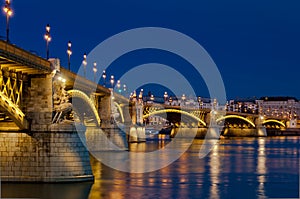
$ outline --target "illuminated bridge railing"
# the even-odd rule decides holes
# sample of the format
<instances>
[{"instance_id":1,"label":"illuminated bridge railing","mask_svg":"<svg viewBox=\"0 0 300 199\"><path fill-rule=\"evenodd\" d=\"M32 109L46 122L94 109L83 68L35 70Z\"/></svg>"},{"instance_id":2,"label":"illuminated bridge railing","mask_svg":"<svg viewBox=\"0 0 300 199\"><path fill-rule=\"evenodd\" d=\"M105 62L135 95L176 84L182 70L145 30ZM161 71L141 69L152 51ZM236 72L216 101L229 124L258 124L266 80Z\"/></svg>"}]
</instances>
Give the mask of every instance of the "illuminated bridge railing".
<instances>
[{"instance_id":1,"label":"illuminated bridge railing","mask_svg":"<svg viewBox=\"0 0 300 199\"><path fill-rule=\"evenodd\" d=\"M0 56L4 57L11 60L25 65L31 67L42 70L50 71L51 70L51 66L50 62L42 58L31 53L6 42L2 40L0 40Z\"/></svg>"}]
</instances>

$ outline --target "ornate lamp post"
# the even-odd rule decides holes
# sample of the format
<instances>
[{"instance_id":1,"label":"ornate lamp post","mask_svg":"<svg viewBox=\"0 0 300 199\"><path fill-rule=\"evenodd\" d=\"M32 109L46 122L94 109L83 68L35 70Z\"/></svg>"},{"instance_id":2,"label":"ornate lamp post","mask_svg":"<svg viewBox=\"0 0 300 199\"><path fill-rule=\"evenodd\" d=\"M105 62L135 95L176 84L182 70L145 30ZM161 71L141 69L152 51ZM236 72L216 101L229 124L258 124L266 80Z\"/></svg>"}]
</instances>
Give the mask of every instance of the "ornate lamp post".
<instances>
[{"instance_id":1,"label":"ornate lamp post","mask_svg":"<svg viewBox=\"0 0 300 199\"><path fill-rule=\"evenodd\" d=\"M202 100L200 96L199 96L197 100L198 100L199 109L202 109Z\"/></svg>"},{"instance_id":2,"label":"ornate lamp post","mask_svg":"<svg viewBox=\"0 0 300 199\"><path fill-rule=\"evenodd\" d=\"M9 42L10 42L9 37L9 20L13 13L13 12L10 6L10 0L5 0L5 7L4 5L3 9L6 15L6 41Z\"/></svg>"},{"instance_id":3,"label":"ornate lamp post","mask_svg":"<svg viewBox=\"0 0 300 199\"><path fill-rule=\"evenodd\" d=\"M117 91L120 92L121 92L121 83L119 79L117 82Z\"/></svg>"},{"instance_id":4,"label":"ornate lamp post","mask_svg":"<svg viewBox=\"0 0 300 199\"><path fill-rule=\"evenodd\" d=\"M72 52L71 48L72 44L70 40L68 43L68 48L67 52L68 56L68 69L70 72L70 58L72 54Z\"/></svg>"},{"instance_id":5,"label":"ornate lamp post","mask_svg":"<svg viewBox=\"0 0 300 199\"><path fill-rule=\"evenodd\" d=\"M44 36L44 37L46 41L46 58L48 61L49 57L49 44L52 38L51 39L50 30L50 26L48 23L46 26L46 32Z\"/></svg>"},{"instance_id":6,"label":"ornate lamp post","mask_svg":"<svg viewBox=\"0 0 300 199\"><path fill-rule=\"evenodd\" d=\"M155 95L151 94L150 99L153 103L154 100L154 96Z\"/></svg>"},{"instance_id":7,"label":"ornate lamp post","mask_svg":"<svg viewBox=\"0 0 300 199\"><path fill-rule=\"evenodd\" d=\"M94 81L96 84L96 78L97 68L97 64L95 61L93 67L94 77Z\"/></svg>"},{"instance_id":8,"label":"ornate lamp post","mask_svg":"<svg viewBox=\"0 0 300 199\"><path fill-rule=\"evenodd\" d=\"M83 62L82 63L84 67L84 76L86 79L86 71L87 61L87 57L86 53L84 53L83 58Z\"/></svg>"},{"instance_id":9,"label":"ornate lamp post","mask_svg":"<svg viewBox=\"0 0 300 199\"><path fill-rule=\"evenodd\" d=\"M113 89L114 83L114 76L112 74L111 77L110 81L112 89Z\"/></svg>"},{"instance_id":10,"label":"ornate lamp post","mask_svg":"<svg viewBox=\"0 0 300 199\"><path fill-rule=\"evenodd\" d=\"M164 101L167 102L168 96L167 92L165 92L164 95Z\"/></svg>"},{"instance_id":11,"label":"ornate lamp post","mask_svg":"<svg viewBox=\"0 0 300 199\"><path fill-rule=\"evenodd\" d=\"M103 86L106 87L106 79L107 75L106 77L106 71L104 69L102 74L103 82Z\"/></svg>"},{"instance_id":12,"label":"ornate lamp post","mask_svg":"<svg viewBox=\"0 0 300 199\"><path fill-rule=\"evenodd\" d=\"M184 93L181 98L182 100L182 105L186 105L185 104L186 97Z\"/></svg>"}]
</instances>

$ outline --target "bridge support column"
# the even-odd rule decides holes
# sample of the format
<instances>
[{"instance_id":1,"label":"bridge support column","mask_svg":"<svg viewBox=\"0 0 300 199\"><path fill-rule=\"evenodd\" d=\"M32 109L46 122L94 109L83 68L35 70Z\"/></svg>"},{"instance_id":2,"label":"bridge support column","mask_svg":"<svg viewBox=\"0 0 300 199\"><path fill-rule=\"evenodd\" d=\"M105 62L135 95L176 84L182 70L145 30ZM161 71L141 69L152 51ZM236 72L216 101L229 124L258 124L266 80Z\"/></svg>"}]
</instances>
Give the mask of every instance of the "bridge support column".
<instances>
[{"instance_id":1,"label":"bridge support column","mask_svg":"<svg viewBox=\"0 0 300 199\"><path fill-rule=\"evenodd\" d=\"M16 133L0 133L0 148L1 154L0 158L1 166L1 181L35 182L65 182L86 181L93 180L92 170L90 164L89 154L82 142L77 132L34 132L29 134L20 132Z\"/></svg>"},{"instance_id":2,"label":"bridge support column","mask_svg":"<svg viewBox=\"0 0 300 199\"><path fill-rule=\"evenodd\" d=\"M98 109L98 112L100 116L101 120L101 127L104 128L110 128L111 126L112 119L111 116L111 101L110 96L105 96L101 98Z\"/></svg>"},{"instance_id":3,"label":"bridge support column","mask_svg":"<svg viewBox=\"0 0 300 199\"><path fill-rule=\"evenodd\" d=\"M52 79L51 74L47 74L49 75L40 75L36 77L32 77L30 81L29 94L31 95L26 99L27 115L28 118L31 122L31 127L30 127L32 131L48 131L52 121L53 104L52 103Z\"/></svg>"},{"instance_id":4,"label":"bridge support column","mask_svg":"<svg viewBox=\"0 0 300 199\"><path fill-rule=\"evenodd\" d=\"M262 124L264 117L260 115L259 115L256 121L256 124L257 136L263 137L267 136L267 134L266 127L262 125L264 124Z\"/></svg>"},{"instance_id":5,"label":"bridge support column","mask_svg":"<svg viewBox=\"0 0 300 199\"><path fill-rule=\"evenodd\" d=\"M136 95L134 92L134 96L135 96L131 102L131 114L132 124L134 124L130 127L129 136L129 142L145 142L146 140L145 127L143 121L143 109L142 90L139 95L138 100L136 99Z\"/></svg>"},{"instance_id":6,"label":"bridge support column","mask_svg":"<svg viewBox=\"0 0 300 199\"><path fill-rule=\"evenodd\" d=\"M209 129L208 127L206 138L211 139L219 139L220 137L221 130L219 126L218 124L217 126L216 115L217 114L215 110L216 110L216 107L217 103L215 99L212 105L212 109L210 113L209 114Z\"/></svg>"},{"instance_id":7,"label":"bridge support column","mask_svg":"<svg viewBox=\"0 0 300 199\"><path fill-rule=\"evenodd\" d=\"M257 129L257 136L262 137L266 137L267 136L267 132L265 127L263 126L258 126Z\"/></svg>"}]
</instances>

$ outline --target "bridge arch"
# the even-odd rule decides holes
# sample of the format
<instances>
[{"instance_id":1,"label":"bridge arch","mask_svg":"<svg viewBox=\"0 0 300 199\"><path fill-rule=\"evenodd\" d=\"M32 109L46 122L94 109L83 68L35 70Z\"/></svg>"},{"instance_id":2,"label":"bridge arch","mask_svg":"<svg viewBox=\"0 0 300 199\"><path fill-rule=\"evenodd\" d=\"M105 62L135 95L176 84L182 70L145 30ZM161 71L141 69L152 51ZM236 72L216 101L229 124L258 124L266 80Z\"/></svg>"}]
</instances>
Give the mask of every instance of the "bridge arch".
<instances>
[{"instance_id":1,"label":"bridge arch","mask_svg":"<svg viewBox=\"0 0 300 199\"><path fill-rule=\"evenodd\" d=\"M271 123L271 122L279 124L284 127L286 127L286 126L283 122L273 119L266 119L268 120L264 120L262 123L262 124Z\"/></svg>"},{"instance_id":2,"label":"bridge arch","mask_svg":"<svg viewBox=\"0 0 300 199\"><path fill-rule=\"evenodd\" d=\"M206 126L206 124L203 120L188 112L182 110L174 109L164 109L162 110L157 110L143 116L143 118L148 118L149 116L154 115L165 113L178 113L186 115L196 120L202 124L202 125Z\"/></svg>"},{"instance_id":3,"label":"bridge arch","mask_svg":"<svg viewBox=\"0 0 300 199\"><path fill-rule=\"evenodd\" d=\"M251 126L255 128L255 124L250 120L241 116L237 115L228 115L224 116L220 118L219 118L215 121L218 122L229 118L233 118L240 119L249 123Z\"/></svg>"},{"instance_id":4,"label":"bridge arch","mask_svg":"<svg viewBox=\"0 0 300 199\"><path fill-rule=\"evenodd\" d=\"M100 124L101 121L98 113L94 103L85 93L79 90L68 90L67 93L73 97L76 97L81 99L84 100L91 109L95 118L96 118L97 124L97 125L101 125Z\"/></svg>"},{"instance_id":5,"label":"bridge arch","mask_svg":"<svg viewBox=\"0 0 300 199\"><path fill-rule=\"evenodd\" d=\"M27 129L29 128L29 124L25 117L25 115L19 107L15 104L6 96L1 92L0 93L0 106L5 112L15 123L21 130Z\"/></svg>"},{"instance_id":6,"label":"bridge arch","mask_svg":"<svg viewBox=\"0 0 300 199\"><path fill-rule=\"evenodd\" d=\"M124 121L124 116L123 111L120 105L116 102L114 102L114 104L117 108L120 114L122 123L124 123L125 119Z\"/></svg>"}]
</instances>

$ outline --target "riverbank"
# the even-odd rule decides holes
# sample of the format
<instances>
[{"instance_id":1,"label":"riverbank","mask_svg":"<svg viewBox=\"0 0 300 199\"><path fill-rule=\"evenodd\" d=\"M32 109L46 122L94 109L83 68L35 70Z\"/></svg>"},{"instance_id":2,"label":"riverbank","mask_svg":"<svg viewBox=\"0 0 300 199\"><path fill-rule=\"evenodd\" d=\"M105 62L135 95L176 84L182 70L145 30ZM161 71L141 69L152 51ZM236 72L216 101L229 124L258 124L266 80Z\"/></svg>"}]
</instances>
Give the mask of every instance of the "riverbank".
<instances>
[{"instance_id":1,"label":"riverbank","mask_svg":"<svg viewBox=\"0 0 300 199\"><path fill-rule=\"evenodd\" d=\"M267 135L270 136L300 136L300 129L298 128L289 128L287 129L267 129Z\"/></svg>"}]
</instances>

